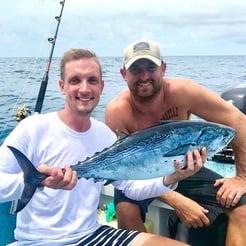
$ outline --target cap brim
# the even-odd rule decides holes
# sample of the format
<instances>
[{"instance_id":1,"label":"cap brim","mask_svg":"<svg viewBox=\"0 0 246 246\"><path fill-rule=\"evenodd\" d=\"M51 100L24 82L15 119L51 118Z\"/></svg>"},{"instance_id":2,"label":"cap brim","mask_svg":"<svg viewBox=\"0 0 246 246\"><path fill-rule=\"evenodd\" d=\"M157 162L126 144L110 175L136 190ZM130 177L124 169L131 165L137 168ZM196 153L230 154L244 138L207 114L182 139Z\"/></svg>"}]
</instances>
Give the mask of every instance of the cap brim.
<instances>
[{"instance_id":1,"label":"cap brim","mask_svg":"<svg viewBox=\"0 0 246 246\"><path fill-rule=\"evenodd\" d=\"M125 63L124 67L125 65L125 69L127 69L136 61L140 59L146 59L150 60L156 64L157 66L161 66L161 60L155 57L148 55L138 55L140 56L136 56L131 59L126 63Z\"/></svg>"}]
</instances>

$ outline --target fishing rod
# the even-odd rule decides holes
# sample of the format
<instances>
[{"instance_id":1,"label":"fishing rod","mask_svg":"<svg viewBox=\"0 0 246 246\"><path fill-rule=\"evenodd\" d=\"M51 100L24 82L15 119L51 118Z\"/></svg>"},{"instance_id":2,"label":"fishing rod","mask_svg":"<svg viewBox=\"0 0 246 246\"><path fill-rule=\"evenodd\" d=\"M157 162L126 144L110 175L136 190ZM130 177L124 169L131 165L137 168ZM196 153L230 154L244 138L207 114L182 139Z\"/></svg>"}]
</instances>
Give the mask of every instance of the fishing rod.
<instances>
[{"instance_id":1,"label":"fishing rod","mask_svg":"<svg viewBox=\"0 0 246 246\"><path fill-rule=\"evenodd\" d=\"M49 76L49 72L51 65L51 63L55 46L57 38L59 28L63 11L64 6L65 4L65 0L61 1L60 0L61 8L60 15L55 17L55 18L58 22L54 37L50 38L48 38L48 42L52 44L50 54L47 65L46 64L46 69L42 79L40 88L38 96L36 102L34 113L38 114L39 113L41 112L42 107L48 83ZM15 119L18 123L19 122L23 119L30 115L31 115L31 110L30 112L29 107L24 104L24 105L19 106L18 109Z\"/></svg>"},{"instance_id":2,"label":"fishing rod","mask_svg":"<svg viewBox=\"0 0 246 246\"><path fill-rule=\"evenodd\" d=\"M65 0L61 1L60 0L61 8L60 15L55 17L56 20L58 21L57 26L54 37L52 38L48 38L48 43L49 41L52 45L50 54L49 58L44 75L42 79L40 88L34 112L36 113L40 113L41 111L45 95L49 77L49 72L53 55L54 50L56 42L58 32L62 16L63 10L65 4Z\"/></svg>"}]
</instances>

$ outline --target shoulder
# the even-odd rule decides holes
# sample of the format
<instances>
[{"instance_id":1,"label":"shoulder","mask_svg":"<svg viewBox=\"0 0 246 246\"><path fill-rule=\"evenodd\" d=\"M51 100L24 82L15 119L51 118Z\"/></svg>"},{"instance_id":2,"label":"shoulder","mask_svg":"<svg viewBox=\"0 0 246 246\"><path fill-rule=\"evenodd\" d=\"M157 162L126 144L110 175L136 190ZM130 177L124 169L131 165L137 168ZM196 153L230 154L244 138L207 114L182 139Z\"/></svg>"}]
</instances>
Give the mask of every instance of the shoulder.
<instances>
[{"instance_id":1,"label":"shoulder","mask_svg":"<svg viewBox=\"0 0 246 246\"><path fill-rule=\"evenodd\" d=\"M165 77L164 80L164 87L165 87L172 90L179 90L179 89L187 87L187 85L191 85L195 84L195 82L189 79L183 78L173 78Z\"/></svg>"},{"instance_id":2,"label":"shoulder","mask_svg":"<svg viewBox=\"0 0 246 246\"><path fill-rule=\"evenodd\" d=\"M56 112L49 112L51 113L39 114L34 114L30 116L29 116L21 121L19 124L22 125L33 125L35 122L35 126L40 125L45 123L46 125L47 121L53 120L58 117Z\"/></svg>"},{"instance_id":3,"label":"shoulder","mask_svg":"<svg viewBox=\"0 0 246 246\"><path fill-rule=\"evenodd\" d=\"M119 117L124 115L130 112L131 110L130 97L130 93L128 89L120 93L110 101L106 107L106 118L109 117L113 117L117 115ZM120 112L120 116L119 114Z\"/></svg>"},{"instance_id":4,"label":"shoulder","mask_svg":"<svg viewBox=\"0 0 246 246\"><path fill-rule=\"evenodd\" d=\"M127 132L128 121L129 122L131 122L132 117L133 113L131 104L130 103L130 93L128 89L119 94L114 98L109 103L106 108L105 113L105 123L114 131L118 130L116 129L121 129L121 131L126 132Z\"/></svg>"},{"instance_id":5,"label":"shoulder","mask_svg":"<svg viewBox=\"0 0 246 246\"><path fill-rule=\"evenodd\" d=\"M130 93L128 89L125 90L121 92L112 99L108 104L106 108L108 110L112 110L116 108L119 108L129 105L129 103Z\"/></svg>"},{"instance_id":6,"label":"shoulder","mask_svg":"<svg viewBox=\"0 0 246 246\"><path fill-rule=\"evenodd\" d=\"M164 88L165 96L171 95L170 96L172 97L177 96L181 96L182 98L190 96L193 94L197 94L199 92L207 90L204 87L198 83L192 80L184 78L164 78Z\"/></svg>"},{"instance_id":7,"label":"shoulder","mask_svg":"<svg viewBox=\"0 0 246 246\"><path fill-rule=\"evenodd\" d=\"M114 142L117 138L115 133L103 122L100 121L96 119L91 117L91 125L94 132L95 132L99 139L102 139L107 140L111 142L112 141Z\"/></svg>"}]
</instances>

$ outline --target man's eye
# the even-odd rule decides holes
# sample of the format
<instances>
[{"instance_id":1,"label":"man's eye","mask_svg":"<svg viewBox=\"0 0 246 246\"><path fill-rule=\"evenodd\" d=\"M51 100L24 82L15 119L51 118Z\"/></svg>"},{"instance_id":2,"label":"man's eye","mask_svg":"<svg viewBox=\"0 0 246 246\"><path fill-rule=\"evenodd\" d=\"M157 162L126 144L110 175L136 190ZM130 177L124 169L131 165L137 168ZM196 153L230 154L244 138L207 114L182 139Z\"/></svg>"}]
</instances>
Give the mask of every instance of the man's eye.
<instances>
[{"instance_id":1,"label":"man's eye","mask_svg":"<svg viewBox=\"0 0 246 246\"><path fill-rule=\"evenodd\" d=\"M95 84L99 83L99 79L98 79L95 77L91 77L89 80L90 85L91 84Z\"/></svg>"},{"instance_id":2,"label":"man's eye","mask_svg":"<svg viewBox=\"0 0 246 246\"><path fill-rule=\"evenodd\" d=\"M147 67L147 71L148 71L152 72L156 70L156 66L152 65Z\"/></svg>"},{"instance_id":3,"label":"man's eye","mask_svg":"<svg viewBox=\"0 0 246 246\"><path fill-rule=\"evenodd\" d=\"M81 81L77 78L72 78L70 81L71 84L76 84L80 82Z\"/></svg>"},{"instance_id":4,"label":"man's eye","mask_svg":"<svg viewBox=\"0 0 246 246\"><path fill-rule=\"evenodd\" d=\"M130 72L134 74L138 74L142 71L138 68L133 68L129 70L132 71Z\"/></svg>"}]
</instances>

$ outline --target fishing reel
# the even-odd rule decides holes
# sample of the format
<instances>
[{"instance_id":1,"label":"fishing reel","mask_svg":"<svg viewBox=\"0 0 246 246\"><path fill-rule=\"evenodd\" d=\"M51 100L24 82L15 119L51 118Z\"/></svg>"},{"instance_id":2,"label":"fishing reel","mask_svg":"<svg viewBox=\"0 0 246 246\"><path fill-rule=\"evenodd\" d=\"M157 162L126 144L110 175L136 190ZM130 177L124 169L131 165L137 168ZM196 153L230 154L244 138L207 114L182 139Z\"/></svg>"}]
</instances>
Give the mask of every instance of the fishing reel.
<instances>
[{"instance_id":1,"label":"fishing reel","mask_svg":"<svg viewBox=\"0 0 246 246\"><path fill-rule=\"evenodd\" d=\"M28 116L31 115L31 111L29 110L28 106L27 106L24 104L20 106L19 105L17 113L15 117L15 119L18 123L19 122Z\"/></svg>"}]
</instances>

